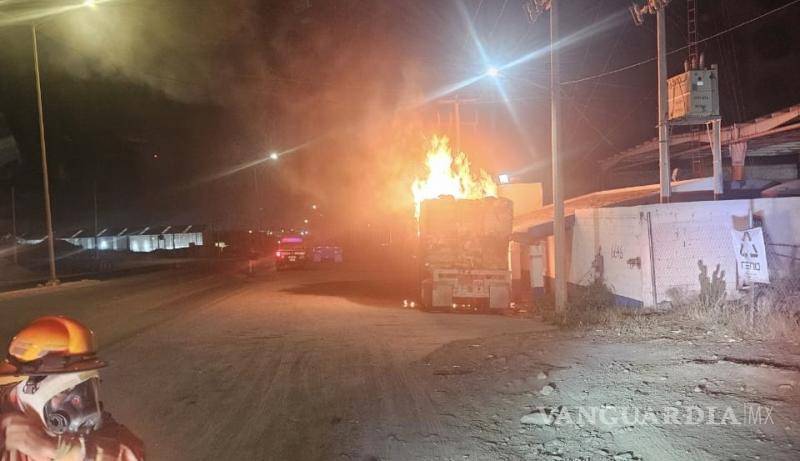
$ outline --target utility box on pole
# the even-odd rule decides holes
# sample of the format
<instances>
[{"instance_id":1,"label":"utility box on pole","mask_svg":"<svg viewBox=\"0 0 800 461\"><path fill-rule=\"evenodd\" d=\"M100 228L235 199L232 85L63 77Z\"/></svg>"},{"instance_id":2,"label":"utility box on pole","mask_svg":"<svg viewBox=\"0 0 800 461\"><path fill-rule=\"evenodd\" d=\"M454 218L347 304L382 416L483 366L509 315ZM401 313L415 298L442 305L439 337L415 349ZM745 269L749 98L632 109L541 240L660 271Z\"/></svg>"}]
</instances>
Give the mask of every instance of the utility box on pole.
<instances>
[{"instance_id":1,"label":"utility box on pole","mask_svg":"<svg viewBox=\"0 0 800 461\"><path fill-rule=\"evenodd\" d=\"M698 70L689 70L673 77L668 80L669 107L669 119L671 124L703 124L710 120L719 118L720 114L719 107L718 78L716 65L710 69Z\"/></svg>"},{"instance_id":2,"label":"utility box on pole","mask_svg":"<svg viewBox=\"0 0 800 461\"><path fill-rule=\"evenodd\" d=\"M710 69L701 68L689 69L683 73L668 79L669 111L669 124L674 125L707 125L711 146L712 156L714 191L715 199L722 197L724 192L723 179L721 145L721 120L719 106L718 77L718 70L716 65L712 65ZM698 61L703 62L702 55Z\"/></svg>"}]
</instances>

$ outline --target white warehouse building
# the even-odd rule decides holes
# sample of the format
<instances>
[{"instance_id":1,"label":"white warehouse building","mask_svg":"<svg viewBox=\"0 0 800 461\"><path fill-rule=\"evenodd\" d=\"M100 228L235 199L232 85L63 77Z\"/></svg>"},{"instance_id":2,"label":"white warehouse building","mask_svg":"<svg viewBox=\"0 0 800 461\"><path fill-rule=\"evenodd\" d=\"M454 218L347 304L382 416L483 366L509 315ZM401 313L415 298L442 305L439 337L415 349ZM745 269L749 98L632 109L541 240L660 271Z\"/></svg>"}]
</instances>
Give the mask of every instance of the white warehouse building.
<instances>
[{"instance_id":1,"label":"white warehouse building","mask_svg":"<svg viewBox=\"0 0 800 461\"><path fill-rule=\"evenodd\" d=\"M186 248L203 245L203 234L205 230L205 226L197 225L182 225L178 226L150 226L130 232L128 235L130 252L149 252L157 250L170 250Z\"/></svg>"},{"instance_id":2,"label":"white warehouse building","mask_svg":"<svg viewBox=\"0 0 800 461\"><path fill-rule=\"evenodd\" d=\"M84 229L73 230L57 238L87 250L147 252L158 250L171 250L180 249L203 245L206 226L202 225L167 225L165 226L149 226L137 229L129 228L105 228L99 231L96 235ZM43 241L39 239L28 242L34 244Z\"/></svg>"}]
</instances>

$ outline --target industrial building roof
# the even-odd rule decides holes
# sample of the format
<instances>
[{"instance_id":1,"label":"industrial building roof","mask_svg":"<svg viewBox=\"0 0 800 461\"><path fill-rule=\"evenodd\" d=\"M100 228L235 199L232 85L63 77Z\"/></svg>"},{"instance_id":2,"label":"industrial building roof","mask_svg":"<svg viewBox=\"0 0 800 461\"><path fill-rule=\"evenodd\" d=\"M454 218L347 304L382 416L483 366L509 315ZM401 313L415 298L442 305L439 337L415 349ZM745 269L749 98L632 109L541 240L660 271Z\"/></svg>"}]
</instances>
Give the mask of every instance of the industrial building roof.
<instances>
[{"instance_id":1,"label":"industrial building roof","mask_svg":"<svg viewBox=\"0 0 800 461\"><path fill-rule=\"evenodd\" d=\"M722 128L721 133L722 146L727 146L738 142L747 141L747 157L783 155L800 152L800 103L745 123L730 125ZM601 162L603 170L617 169L622 170L658 162L658 138L653 139L619 153ZM706 155L711 156L709 133L701 126L699 130L686 133L675 134L670 137L670 158L674 159ZM729 149L723 149L723 156L729 156Z\"/></svg>"},{"instance_id":2,"label":"industrial building roof","mask_svg":"<svg viewBox=\"0 0 800 461\"><path fill-rule=\"evenodd\" d=\"M122 236L126 234L129 228L119 227L108 227L104 228L97 233L97 237L115 237Z\"/></svg>"},{"instance_id":3,"label":"industrial building roof","mask_svg":"<svg viewBox=\"0 0 800 461\"><path fill-rule=\"evenodd\" d=\"M203 232L207 229L207 225L167 225L136 227L106 227L97 232L97 237L115 237L137 235L146 235L177 234ZM94 232L83 228L57 232L56 238L62 239L83 238L89 238L94 237Z\"/></svg>"}]
</instances>

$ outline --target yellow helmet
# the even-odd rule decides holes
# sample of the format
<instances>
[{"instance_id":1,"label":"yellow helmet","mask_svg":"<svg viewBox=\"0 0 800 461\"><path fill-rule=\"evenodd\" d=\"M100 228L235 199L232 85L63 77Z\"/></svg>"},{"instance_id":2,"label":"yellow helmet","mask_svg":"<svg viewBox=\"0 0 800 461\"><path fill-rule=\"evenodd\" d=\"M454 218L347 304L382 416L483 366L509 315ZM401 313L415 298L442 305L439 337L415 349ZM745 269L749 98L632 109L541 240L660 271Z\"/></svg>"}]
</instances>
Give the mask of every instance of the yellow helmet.
<instances>
[{"instance_id":1,"label":"yellow helmet","mask_svg":"<svg viewBox=\"0 0 800 461\"><path fill-rule=\"evenodd\" d=\"M0 363L0 376L32 376L74 372L102 368L107 364L97 358L93 332L76 320L63 316L45 316L33 321L17 333L10 342L6 359Z\"/></svg>"}]
</instances>

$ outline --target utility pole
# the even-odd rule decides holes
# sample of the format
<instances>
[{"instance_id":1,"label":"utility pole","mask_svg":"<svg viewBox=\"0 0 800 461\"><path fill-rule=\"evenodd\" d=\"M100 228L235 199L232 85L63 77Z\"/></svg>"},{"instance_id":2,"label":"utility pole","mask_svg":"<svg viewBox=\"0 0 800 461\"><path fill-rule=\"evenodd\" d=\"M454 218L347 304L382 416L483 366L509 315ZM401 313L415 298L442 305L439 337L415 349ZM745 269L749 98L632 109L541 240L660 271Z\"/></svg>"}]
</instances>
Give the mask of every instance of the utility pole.
<instances>
[{"instance_id":1,"label":"utility pole","mask_svg":"<svg viewBox=\"0 0 800 461\"><path fill-rule=\"evenodd\" d=\"M658 82L658 103L659 117L658 121L659 141L660 199L660 203L669 203L671 196L671 177L669 151L668 99L667 76L666 43L666 13L664 4L656 8L657 24Z\"/></svg>"},{"instance_id":2,"label":"utility pole","mask_svg":"<svg viewBox=\"0 0 800 461\"><path fill-rule=\"evenodd\" d=\"M262 214L261 212L263 208L259 191L258 172L259 164L255 164L251 167L253 174L253 201L255 205L254 227L259 231L263 227L261 223Z\"/></svg>"},{"instance_id":3,"label":"utility pole","mask_svg":"<svg viewBox=\"0 0 800 461\"><path fill-rule=\"evenodd\" d=\"M555 308L557 312L565 312L567 299L566 268L566 232L564 218L564 203L561 164L561 144L560 121L561 114L560 93L560 61L557 47L559 38L558 22L559 18L559 0L550 0L550 42L551 76L550 88L551 104L551 147L552 161L554 242L555 250L554 258L555 280Z\"/></svg>"},{"instance_id":4,"label":"utility pole","mask_svg":"<svg viewBox=\"0 0 800 461\"><path fill-rule=\"evenodd\" d=\"M454 150L456 154L461 153L461 126L460 107L461 103L469 103L476 102L478 99L462 99L457 94L454 98L438 101L442 104L452 104L453 108L453 119L452 117L454 128Z\"/></svg>"},{"instance_id":5,"label":"utility pole","mask_svg":"<svg viewBox=\"0 0 800 461\"><path fill-rule=\"evenodd\" d=\"M45 212L48 247L50 278L47 285L57 285L59 282L56 275L56 271L51 206L45 137L45 133L39 63L37 38L36 31L36 23L31 26L32 33L34 57L34 68L38 115L41 155L43 184L44 190Z\"/></svg>"},{"instance_id":6,"label":"utility pole","mask_svg":"<svg viewBox=\"0 0 800 461\"><path fill-rule=\"evenodd\" d=\"M18 254L17 241L16 218L15 190L15 186L11 186L11 203L12 225L13 251L13 260L14 264L18 264Z\"/></svg>"},{"instance_id":7,"label":"utility pole","mask_svg":"<svg viewBox=\"0 0 800 461\"><path fill-rule=\"evenodd\" d=\"M553 203L554 269L554 285L555 308L556 312L565 312L567 303L567 273L566 250L566 236L562 169L561 156L561 137L560 126L561 112L560 89L560 64L559 53L557 48L559 40L559 0L531 0L525 4L532 23L546 10L550 10L550 61L551 138L552 187Z\"/></svg>"},{"instance_id":8,"label":"utility pole","mask_svg":"<svg viewBox=\"0 0 800 461\"><path fill-rule=\"evenodd\" d=\"M99 232L98 217L98 211L97 188L97 182L95 179L93 182L93 226L94 224L93 233L94 253L96 261L99 257L99 249L97 243L97 236Z\"/></svg>"},{"instance_id":9,"label":"utility pole","mask_svg":"<svg viewBox=\"0 0 800 461\"><path fill-rule=\"evenodd\" d=\"M647 0L644 5L633 4L629 9L636 25L642 25L644 21L644 14L656 14L657 31L658 93L658 104L659 166L660 188L660 203L669 203L671 195L671 177L669 151L669 114L666 47L666 7L670 0ZM690 24L690 34L694 30Z\"/></svg>"}]
</instances>

